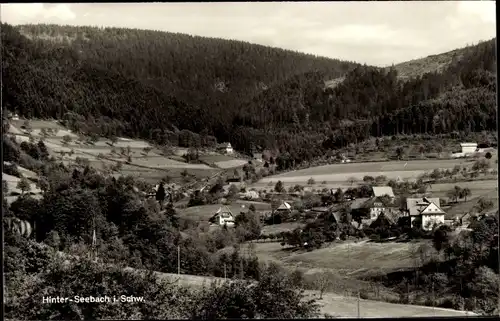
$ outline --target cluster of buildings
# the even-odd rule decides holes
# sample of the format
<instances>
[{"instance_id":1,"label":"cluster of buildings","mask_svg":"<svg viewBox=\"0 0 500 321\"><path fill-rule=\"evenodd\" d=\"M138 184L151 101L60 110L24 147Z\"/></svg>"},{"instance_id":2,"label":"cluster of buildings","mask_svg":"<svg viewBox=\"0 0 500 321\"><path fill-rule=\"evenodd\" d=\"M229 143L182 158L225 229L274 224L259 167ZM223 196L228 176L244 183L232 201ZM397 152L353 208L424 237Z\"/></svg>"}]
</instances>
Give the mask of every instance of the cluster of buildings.
<instances>
[{"instance_id":1,"label":"cluster of buildings","mask_svg":"<svg viewBox=\"0 0 500 321\"><path fill-rule=\"evenodd\" d=\"M351 204L351 215L365 218L361 222L369 224L377 219L382 212L385 218L395 225L402 218L406 218L411 227L415 227L419 226L425 230L430 230L437 225L445 224L445 212L441 207L440 198L420 197L410 197L406 199L406 204L401 204L400 202L396 202L396 198L391 187L388 186L372 187L373 196L369 198L361 198L354 200Z\"/></svg>"},{"instance_id":2,"label":"cluster of buildings","mask_svg":"<svg viewBox=\"0 0 500 321\"><path fill-rule=\"evenodd\" d=\"M412 227L420 227L425 230L430 230L436 226L447 223L445 220L446 212L441 208L440 199L431 197L413 197L407 198L405 204L398 202L391 187L387 186L372 187L372 197L355 199L350 204L352 218L360 218L360 220L353 219L353 224L358 223L358 228L365 224L369 226L372 223L383 213L385 218L393 224L398 224L401 218L405 218L408 223ZM214 214L210 220L211 224L233 226L235 216L227 206L221 206ZM316 217L322 213L331 212L334 216L336 220L340 221L340 213L332 207L312 208L308 213L317 214ZM288 202L282 201L280 205L275 209L272 215L283 213L292 213L294 207Z\"/></svg>"}]
</instances>

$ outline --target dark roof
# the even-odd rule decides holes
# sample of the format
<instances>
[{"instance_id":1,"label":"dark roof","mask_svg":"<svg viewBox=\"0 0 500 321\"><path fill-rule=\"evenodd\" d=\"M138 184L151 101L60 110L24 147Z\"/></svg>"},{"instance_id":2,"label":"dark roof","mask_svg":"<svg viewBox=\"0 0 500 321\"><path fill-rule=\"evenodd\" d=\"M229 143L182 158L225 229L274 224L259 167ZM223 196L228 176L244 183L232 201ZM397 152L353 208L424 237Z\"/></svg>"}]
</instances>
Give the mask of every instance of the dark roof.
<instances>
[{"instance_id":1,"label":"dark roof","mask_svg":"<svg viewBox=\"0 0 500 321\"><path fill-rule=\"evenodd\" d=\"M353 201L352 201L350 205L351 209L357 209L364 208L364 204L370 199L368 198L359 198Z\"/></svg>"},{"instance_id":2,"label":"dark roof","mask_svg":"<svg viewBox=\"0 0 500 321\"><path fill-rule=\"evenodd\" d=\"M374 206L377 206L377 203L381 203L382 206L387 207L391 207L395 204L389 199L384 197L372 197L363 204L364 207L368 207L370 208Z\"/></svg>"},{"instance_id":3,"label":"dark roof","mask_svg":"<svg viewBox=\"0 0 500 321\"><path fill-rule=\"evenodd\" d=\"M370 228L375 228L380 226L385 223L388 223L388 225L392 225L396 223L394 221L393 223L393 218L388 216L384 214L380 214L370 225Z\"/></svg>"}]
</instances>

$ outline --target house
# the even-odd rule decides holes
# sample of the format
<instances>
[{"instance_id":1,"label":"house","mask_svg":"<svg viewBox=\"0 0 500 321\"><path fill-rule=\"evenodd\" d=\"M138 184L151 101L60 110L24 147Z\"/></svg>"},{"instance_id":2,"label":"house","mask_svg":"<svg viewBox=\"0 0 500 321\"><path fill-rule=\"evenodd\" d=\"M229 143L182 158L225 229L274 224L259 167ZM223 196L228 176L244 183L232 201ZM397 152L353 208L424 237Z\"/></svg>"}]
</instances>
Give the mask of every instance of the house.
<instances>
[{"instance_id":1,"label":"house","mask_svg":"<svg viewBox=\"0 0 500 321\"><path fill-rule=\"evenodd\" d=\"M280 206L276 209L276 212L280 213L281 212L285 212L290 213L292 209L291 205L287 202L283 201Z\"/></svg>"},{"instance_id":2,"label":"house","mask_svg":"<svg viewBox=\"0 0 500 321\"><path fill-rule=\"evenodd\" d=\"M221 206L209 220L209 222L216 225L223 226L225 225L229 227L230 226L234 226L235 222L234 220L234 216L230 209L226 206Z\"/></svg>"},{"instance_id":3,"label":"house","mask_svg":"<svg viewBox=\"0 0 500 321\"><path fill-rule=\"evenodd\" d=\"M431 230L435 224L439 225L444 224L445 220L445 212L441 209L440 204L439 198L430 198L425 197L421 198L407 198L407 212L410 217L410 221L411 227L415 227L415 220L419 219L421 226L424 230Z\"/></svg>"},{"instance_id":4,"label":"house","mask_svg":"<svg viewBox=\"0 0 500 321\"><path fill-rule=\"evenodd\" d=\"M224 143L223 143L219 145L218 144L217 150L222 153L229 154L233 154L234 152L232 145L228 142Z\"/></svg>"},{"instance_id":5,"label":"house","mask_svg":"<svg viewBox=\"0 0 500 321\"><path fill-rule=\"evenodd\" d=\"M393 200L389 197L381 196L376 197L372 197L359 206L366 209L367 209L369 214L369 218L373 220L377 219L380 213L384 213L389 217L393 217L396 219L400 212L394 205Z\"/></svg>"},{"instance_id":6,"label":"house","mask_svg":"<svg viewBox=\"0 0 500 321\"><path fill-rule=\"evenodd\" d=\"M388 186L373 186L372 189L374 197L381 197L386 195L393 199L395 198L395 195L393 191L392 187Z\"/></svg>"},{"instance_id":7,"label":"house","mask_svg":"<svg viewBox=\"0 0 500 321\"><path fill-rule=\"evenodd\" d=\"M452 153L451 157L457 158L462 157L466 157L472 154L479 152L478 144L476 143L462 143L460 144L461 148L461 152Z\"/></svg>"},{"instance_id":8,"label":"house","mask_svg":"<svg viewBox=\"0 0 500 321\"><path fill-rule=\"evenodd\" d=\"M474 153L476 152L478 148L478 144L476 143L461 143L462 153L465 155L469 154Z\"/></svg>"},{"instance_id":9,"label":"house","mask_svg":"<svg viewBox=\"0 0 500 321\"><path fill-rule=\"evenodd\" d=\"M262 163L264 161L263 158L263 154L261 153L253 153L253 159L257 161Z\"/></svg>"},{"instance_id":10,"label":"house","mask_svg":"<svg viewBox=\"0 0 500 321\"><path fill-rule=\"evenodd\" d=\"M359 219L367 217L371 216L370 215L370 211L369 209L364 207L364 204L371 198L360 198L353 200L350 204L351 214L353 218L354 219L359 218Z\"/></svg>"}]
</instances>

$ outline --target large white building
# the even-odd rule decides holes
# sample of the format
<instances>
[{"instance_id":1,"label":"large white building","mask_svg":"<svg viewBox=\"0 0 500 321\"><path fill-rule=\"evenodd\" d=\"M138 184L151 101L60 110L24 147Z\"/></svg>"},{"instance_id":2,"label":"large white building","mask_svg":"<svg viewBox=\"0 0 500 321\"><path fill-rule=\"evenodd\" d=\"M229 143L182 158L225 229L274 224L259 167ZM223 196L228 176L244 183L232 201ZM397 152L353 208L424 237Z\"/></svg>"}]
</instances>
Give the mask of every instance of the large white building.
<instances>
[{"instance_id":1,"label":"large white building","mask_svg":"<svg viewBox=\"0 0 500 321\"><path fill-rule=\"evenodd\" d=\"M473 153L477 152L478 146L477 148L478 144L476 143L461 143L462 153L465 155L472 153Z\"/></svg>"},{"instance_id":2,"label":"large white building","mask_svg":"<svg viewBox=\"0 0 500 321\"><path fill-rule=\"evenodd\" d=\"M473 154L480 152L483 150L478 149L478 144L476 143L461 143L461 152L451 154L451 157L458 158L462 157L466 157Z\"/></svg>"},{"instance_id":3,"label":"large white building","mask_svg":"<svg viewBox=\"0 0 500 321\"><path fill-rule=\"evenodd\" d=\"M424 230L431 230L434 226L444 224L445 220L445 213L440 207L440 202L439 198L430 198L425 197L421 198L407 198L407 208L411 223L411 227L416 226L414 221L419 217L421 226Z\"/></svg>"}]
</instances>

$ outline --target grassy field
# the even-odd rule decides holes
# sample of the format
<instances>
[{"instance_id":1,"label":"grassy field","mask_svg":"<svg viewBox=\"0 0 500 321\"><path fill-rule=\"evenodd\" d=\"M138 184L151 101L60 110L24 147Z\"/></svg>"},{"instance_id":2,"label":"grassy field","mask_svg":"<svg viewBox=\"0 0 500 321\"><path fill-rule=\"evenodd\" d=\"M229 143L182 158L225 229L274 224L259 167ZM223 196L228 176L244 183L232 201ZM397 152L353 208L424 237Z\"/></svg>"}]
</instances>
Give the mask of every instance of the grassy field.
<instances>
[{"instance_id":1,"label":"grassy field","mask_svg":"<svg viewBox=\"0 0 500 321\"><path fill-rule=\"evenodd\" d=\"M223 204L214 204L212 205L206 205L189 207L184 209L178 209L177 211L180 217L187 218L197 221L208 221ZM232 204L227 206L231 211L234 215L238 215L240 212L243 204L237 203ZM263 205L260 206L255 206L257 211L266 209L271 206L264 207Z\"/></svg>"},{"instance_id":2,"label":"grassy field","mask_svg":"<svg viewBox=\"0 0 500 321\"><path fill-rule=\"evenodd\" d=\"M208 154L206 155L200 155L199 158L201 161L209 163L215 163L219 162L235 160L235 158L227 155L219 154Z\"/></svg>"},{"instance_id":3,"label":"grassy field","mask_svg":"<svg viewBox=\"0 0 500 321\"><path fill-rule=\"evenodd\" d=\"M178 209L177 211L180 217L187 218L198 221L208 221L222 205L220 204L216 204L212 205L207 205L191 207L183 209ZM241 210L243 205L248 208L251 203L238 202L227 206L231 211L234 215L238 215ZM266 203L253 203L257 211L265 211L271 209L270 205Z\"/></svg>"},{"instance_id":4,"label":"grassy field","mask_svg":"<svg viewBox=\"0 0 500 321\"><path fill-rule=\"evenodd\" d=\"M203 178L209 177L220 171L221 169L210 167L204 164L188 164L184 162L173 160L152 151L145 153L144 148L153 146L144 141L124 138L120 138L113 144L108 140L103 138L93 144L86 144L73 137L72 141L64 145L62 139L58 133L57 137L53 135L44 139L44 141L50 153L58 159L66 164L70 164L78 158L83 158L88 160L93 167L102 169L103 165L108 166L115 165L118 161L123 164L121 171L116 174L129 175L142 178L151 183L155 183L168 176L175 182L184 182L182 175L182 171L187 171L188 175ZM43 121L31 121L32 127L49 128L58 129L60 133L65 128L55 122ZM128 157L121 154L122 150L130 150L131 164L125 164ZM28 136L17 135L18 142L29 141ZM61 155L61 152L66 153L73 152L73 155ZM24 121L18 121L20 127ZM106 159L99 158L103 155Z\"/></svg>"},{"instance_id":5,"label":"grassy field","mask_svg":"<svg viewBox=\"0 0 500 321\"><path fill-rule=\"evenodd\" d=\"M477 202L479 198L484 197L484 198L492 200L494 205L492 211L498 210L499 206L498 197L498 190L492 190L492 191L474 194L466 201L460 201L456 204L452 205L452 206L445 210L447 219L452 219L456 217L472 211Z\"/></svg>"},{"instance_id":6,"label":"grassy field","mask_svg":"<svg viewBox=\"0 0 500 321\"><path fill-rule=\"evenodd\" d=\"M368 241L335 243L327 247L309 252L300 250L295 250L284 248L277 242L271 243L256 243L255 250L260 259L265 261L274 260L279 261L288 266L293 266L313 271L319 269L329 269L337 271L341 275L359 276L369 274L377 274L412 267L414 264L411 253L418 243L376 243Z\"/></svg>"},{"instance_id":7,"label":"grassy field","mask_svg":"<svg viewBox=\"0 0 500 321\"><path fill-rule=\"evenodd\" d=\"M283 182L286 187L296 184L305 184L310 178L314 179L316 183L324 182L326 187L334 188L338 187L347 188L352 185L346 181L350 178L354 178L357 183L361 182L364 176L375 176L383 175L390 179L407 179L411 180L415 179L421 174L432 171L434 169L452 169L455 165L470 166L474 160L460 159L454 159L452 160L428 160L400 161L373 162L337 164L326 165L288 172L263 178L258 182L252 185L253 187L262 188L279 180Z\"/></svg>"},{"instance_id":8,"label":"grassy field","mask_svg":"<svg viewBox=\"0 0 500 321\"><path fill-rule=\"evenodd\" d=\"M282 232L292 231L296 228L304 226L305 224L293 222L289 222L287 223L277 224L271 225L267 225L262 228L262 234L274 234Z\"/></svg>"}]
</instances>

